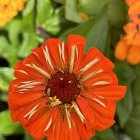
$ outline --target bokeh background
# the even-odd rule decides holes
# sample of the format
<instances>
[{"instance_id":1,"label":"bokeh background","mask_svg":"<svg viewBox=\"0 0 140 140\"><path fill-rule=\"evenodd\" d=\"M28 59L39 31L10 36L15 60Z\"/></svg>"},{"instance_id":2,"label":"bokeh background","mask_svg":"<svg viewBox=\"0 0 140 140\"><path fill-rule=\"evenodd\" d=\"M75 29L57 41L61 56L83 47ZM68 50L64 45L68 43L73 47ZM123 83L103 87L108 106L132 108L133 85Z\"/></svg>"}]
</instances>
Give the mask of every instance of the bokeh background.
<instances>
[{"instance_id":1,"label":"bokeh background","mask_svg":"<svg viewBox=\"0 0 140 140\"><path fill-rule=\"evenodd\" d=\"M19 123L12 123L9 112L7 103L8 99L8 86L13 78L13 67L17 61L24 59L30 52L33 48L37 47L44 42L44 40L50 37L59 37L65 41L69 33L70 34L79 34L85 36L87 40L86 50L88 50L90 46L94 46L101 50L105 55L115 63L115 67L114 71L117 75L119 79L119 83L127 86L127 93L124 99L117 103L117 109L115 117L116 123L112 128L108 129L103 132L97 132L95 137L91 140L140 140L140 65L131 65L124 61L122 62L118 61L114 56L114 52L116 44L124 33L123 26L129 21L128 14L128 8L123 0L28 0L23 11L18 14L13 20L4 26L0 28L0 140L33 140L28 134L20 125Z\"/></svg>"}]
</instances>

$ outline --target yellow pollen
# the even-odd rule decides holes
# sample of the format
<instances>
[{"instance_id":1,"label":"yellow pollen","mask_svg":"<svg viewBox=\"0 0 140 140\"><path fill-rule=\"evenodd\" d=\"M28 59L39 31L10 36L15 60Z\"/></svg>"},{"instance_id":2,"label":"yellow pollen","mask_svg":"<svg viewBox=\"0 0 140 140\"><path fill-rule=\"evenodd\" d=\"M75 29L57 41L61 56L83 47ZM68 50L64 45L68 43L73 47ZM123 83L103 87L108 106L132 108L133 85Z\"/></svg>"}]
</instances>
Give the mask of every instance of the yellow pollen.
<instances>
[{"instance_id":1,"label":"yellow pollen","mask_svg":"<svg viewBox=\"0 0 140 140\"><path fill-rule=\"evenodd\" d=\"M62 102L55 96L53 97L49 97L50 103L49 101L49 106L52 107L54 107L60 104L62 104Z\"/></svg>"},{"instance_id":2,"label":"yellow pollen","mask_svg":"<svg viewBox=\"0 0 140 140\"><path fill-rule=\"evenodd\" d=\"M67 109L68 111L72 111L74 108L72 104L64 104L62 105L61 106L61 110L64 111Z\"/></svg>"}]
</instances>

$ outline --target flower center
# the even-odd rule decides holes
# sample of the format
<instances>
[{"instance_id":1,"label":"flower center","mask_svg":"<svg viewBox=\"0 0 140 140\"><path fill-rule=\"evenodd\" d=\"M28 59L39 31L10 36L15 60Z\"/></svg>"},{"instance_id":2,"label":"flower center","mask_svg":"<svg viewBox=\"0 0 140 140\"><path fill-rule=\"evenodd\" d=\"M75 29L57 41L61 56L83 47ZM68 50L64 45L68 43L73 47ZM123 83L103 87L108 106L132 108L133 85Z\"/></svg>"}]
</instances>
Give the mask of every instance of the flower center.
<instances>
[{"instance_id":1,"label":"flower center","mask_svg":"<svg viewBox=\"0 0 140 140\"><path fill-rule=\"evenodd\" d=\"M77 94L78 95L79 95L81 90L79 86L79 81L74 73L70 73L67 71L62 72L58 71L60 72L55 73L50 80L49 79L46 87L46 91L45 89L47 96L52 97L56 96L63 104L70 103L71 103L71 101L75 100Z\"/></svg>"}]
</instances>

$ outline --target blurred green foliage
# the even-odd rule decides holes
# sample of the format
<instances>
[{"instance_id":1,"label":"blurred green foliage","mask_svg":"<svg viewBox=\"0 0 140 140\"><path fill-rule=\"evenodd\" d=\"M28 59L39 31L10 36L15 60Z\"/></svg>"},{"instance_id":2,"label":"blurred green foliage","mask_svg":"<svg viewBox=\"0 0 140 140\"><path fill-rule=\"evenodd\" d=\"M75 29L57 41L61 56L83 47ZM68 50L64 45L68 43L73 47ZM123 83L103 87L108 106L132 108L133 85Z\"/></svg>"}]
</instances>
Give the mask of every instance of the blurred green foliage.
<instances>
[{"instance_id":1,"label":"blurred green foliage","mask_svg":"<svg viewBox=\"0 0 140 140\"><path fill-rule=\"evenodd\" d=\"M125 62L118 62L114 57L114 49L115 45L120 38L123 33L122 29L123 25L127 22L127 7L123 1L124 0L28 0L24 10L20 13L13 20L3 27L0 27L0 140L4 140L9 139L5 136L9 136L17 134L24 135L23 140L33 140L21 127L18 123L12 123L9 111L7 107L8 94L7 92L9 84L13 78L13 67L16 62L26 57L30 52L34 48L40 45L46 38L51 37L59 37L66 41L68 34L79 34L85 36L87 40L87 50L92 46L94 46L101 50L103 53L115 63L115 72L119 79L119 83L128 86L126 97L122 101L118 102L117 107L116 118L116 124L111 128L102 132L97 132L95 137L91 140L140 140L140 92L140 65L132 66Z\"/></svg>"}]
</instances>

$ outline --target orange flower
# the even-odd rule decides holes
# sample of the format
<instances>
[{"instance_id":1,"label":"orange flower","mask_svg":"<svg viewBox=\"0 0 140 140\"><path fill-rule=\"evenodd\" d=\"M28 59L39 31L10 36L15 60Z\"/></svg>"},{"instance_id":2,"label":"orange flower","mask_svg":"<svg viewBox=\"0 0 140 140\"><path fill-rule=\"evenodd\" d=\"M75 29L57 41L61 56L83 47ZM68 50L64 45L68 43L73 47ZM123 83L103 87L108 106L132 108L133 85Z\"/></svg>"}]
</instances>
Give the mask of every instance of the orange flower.
<instances>
[{"instance_id":1,"label":"orange flower","mask_svg":"<svg viewBox=\"0 0 140 140\"><path fill-rule=\"evenodd\" d=\"M8 22L15 16L17 15L18 11L21 11L23 9L24 5L27 0L0 0L0 26L2 26L6 24Z\"/></svg>"},{"instance_id":2,"label":"orange flower","mask_svg":"<svg viewBox=\"0 0 140 140\"><path fill-rule=\"evenodd\" d=\"M135 24L131 22L127 24L124 28L124 29L127 34L120 40L116 46L115 53L115 57L120 60L121 60L121 61L126 59L130 64L136 64L140 63L140 42L139 44L140 36L140 26Z\"/></svg>"},{"instance_id":3,"label":"orange flower","mask_svg":"<svg viewBox=\"0 0 140 140\"><path fill-rule=\"evenodd\" d=\"M19 121L28 132L36 139L40 139L44 137L48 137L48 140L89 140L95 133L95 129L100 131L106 129L114 124L114 116L116 107L115 103L119 100L125 96L126 88L125 86L118 86L118 81L115 75L112 71L114 66L112 62L105 57L100 51L95 48L91 48L87 54L84 53L84 50L86 42L84 37L77 35L70 35L66 44L59 39L49 39L39 48L34 49L30 55L22 61L17 63L15 67L15 74L16 79L11 82L9 89L9 105L13 121Z\"/></svg>"},{"instance_id":4,"label":"orange flower","mask_svg":"<svg viewBox=\"0 0 140 140\"><path fill-rule=\"evenodd\" d=\"M128 13L131 20L137 24L140 24L140 0L136 1L130 6Z\"/></svg>"}]
</instances>

